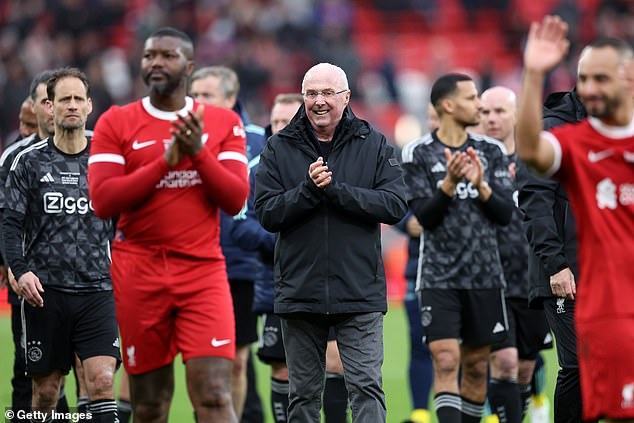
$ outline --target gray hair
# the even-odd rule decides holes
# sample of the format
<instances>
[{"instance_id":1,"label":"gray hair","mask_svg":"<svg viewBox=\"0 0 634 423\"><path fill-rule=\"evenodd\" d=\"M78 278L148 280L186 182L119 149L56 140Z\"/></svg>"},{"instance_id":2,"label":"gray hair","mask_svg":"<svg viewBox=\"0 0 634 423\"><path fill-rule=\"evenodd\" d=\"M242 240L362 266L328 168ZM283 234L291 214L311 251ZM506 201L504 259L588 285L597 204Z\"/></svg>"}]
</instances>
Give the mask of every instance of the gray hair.
<instances>
[{"instance_id":1,"label":"gray hair","mask_svg":"<svg viewBox=\"0 0 634 423\"><path fill-rule=\"evenodd\" d=\"M240 87L237 75L232 69L222 66L210 66L196 70L192 75L190 84L194 81L204 79L211 76L218 78L220 83L220 87L225 98L237 97Z\"/></svg>"},{"instance_id":2,"label":"gray hair","mask_svg":"<svg viewBox=\"0 0 634 423\"><path fill-rule=\"evenodd\" d=\"M303 97L301 94L291 93L283 93L277 95L274 100L273 105L280 104L288 104L297 103L302 104L303 102Z\"/></svg>"}]
</instances>

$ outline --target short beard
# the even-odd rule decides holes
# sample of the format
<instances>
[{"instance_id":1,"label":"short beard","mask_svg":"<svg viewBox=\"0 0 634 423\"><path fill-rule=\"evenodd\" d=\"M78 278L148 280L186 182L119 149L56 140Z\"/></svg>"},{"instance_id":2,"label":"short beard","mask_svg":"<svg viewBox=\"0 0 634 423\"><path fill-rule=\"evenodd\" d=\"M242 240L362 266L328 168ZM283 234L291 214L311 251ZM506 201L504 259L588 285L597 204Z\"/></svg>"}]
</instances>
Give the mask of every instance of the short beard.
<instances>
[{"instance_id":1,"label":"short beard","mask_svg":"<svg viewBox=\"0 0 634 423\"><path fill-rule=\"evenodd\" d=\"M44 124L40 126L39 127L39 132L43 133L44 134L48 137L52 137L54 135L55 129L54 125L52 124L51 124L50 128L48 124Z\"/></svg>"},{"instance_id":2,"label":"short beard","mask_svg":"<svg viewBox=\"0 0 634 423\"><path fill-rule=\"evenodd\" d=\"M619 107L621 103L621 98L611 98L613 99L603 97L604 103L603 101L604 106L602 109L596 112L588 108L586 110L588 114L593 117L601 119L604 118L609 118L614 116L616 111Z\"/></svg>"},{"instance_id":3,"label":"short beard","mask_svg":"<svg viewBox=\"0 0 634 423\"><path fill-rule=\"evenodd\" d=\"M150 74L148 73L143 79L145 83L150 89L151 93L154 93L163 96L171 95L175 90L179 88L184 78L172 78L166 75L166 82L162 83L152 83L150 80Z\"/></svg>"},{"instance_id":4,"label":"short beard","mask_svg":"<svg viewBox=\"0 0 634 423\"><path fill-rule=\"evenodd\" d=\"M477 126L480 124L480 120L476 121L459 121L459 122L464 128Z\"/></svg>"},{"instance_id":5,"label":"short beard","mask_svg":"<svg viewBox=\"0 0 634 423\"><path fill-rule=\"evenodd\" d=\"M73 134L84 127L85 123L83 120L81 120L75 124L69 124L62 121L58 122L57 126L62 134L65 135L71 135Z\"/></svg>"}]
</instances>

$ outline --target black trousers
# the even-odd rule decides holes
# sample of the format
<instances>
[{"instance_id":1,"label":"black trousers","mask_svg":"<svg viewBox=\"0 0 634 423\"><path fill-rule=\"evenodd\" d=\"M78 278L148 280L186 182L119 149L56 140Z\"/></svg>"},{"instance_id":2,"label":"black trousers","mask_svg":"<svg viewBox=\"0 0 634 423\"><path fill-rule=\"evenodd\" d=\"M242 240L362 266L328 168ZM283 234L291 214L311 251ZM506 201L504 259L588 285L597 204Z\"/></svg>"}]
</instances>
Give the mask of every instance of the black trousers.
<instances>
[{"instance_id":1,"label":"black trousers","mask_svg":"<svg viewBox=\"0 0 634 423\"><path fill-rule=\"evenodd\" d=\"M560 368L557 379L554 398L554 423L575 423L582 422L582 410L581 393L577 355L576 333L574 324L575 302L554 297L550 297L544 300L543 304L546 317L555 337L557 348L558 360Z\"/></svg>"}]
</instances>

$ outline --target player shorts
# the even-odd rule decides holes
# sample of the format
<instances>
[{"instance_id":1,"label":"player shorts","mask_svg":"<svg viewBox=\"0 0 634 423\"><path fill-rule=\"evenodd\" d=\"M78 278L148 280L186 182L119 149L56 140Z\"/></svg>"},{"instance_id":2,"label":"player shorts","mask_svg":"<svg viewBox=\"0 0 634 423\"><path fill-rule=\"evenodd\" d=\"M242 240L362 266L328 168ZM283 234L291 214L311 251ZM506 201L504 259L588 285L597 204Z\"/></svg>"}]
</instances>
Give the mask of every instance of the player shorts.
<instances>
[{"instance_id":1,"label":"player shorts","mask_svg":"<svg viewBox=\"0 0 634 423\"><path fill-rule=\"evenodd\" d=\"M595 420L600 418L619 419L634 419L634 317L630 318L612 318L576 324L577 334L579 366L582 396L583 416L584 420Z\"/></svg>"},{"instance_id":2,"label":"player shorts","mask_svg":"<svg viewBox=\"0 0 634 423\"><path fill-rule=\"evenodd\" d=\"M114 246L112 254L111 272L113 281L117 311L121 333L124 363L127 373L136 375L160 368L172 362L177 353L181 353L184 361L199 357L219 357L233 360L235 353L235 329L233 308L224 260L196 259L163 251L152 252L148 250L132 251Z\"/></svg>"},{"instance_id":3,"label":"player shorts","mask_svg":"<svg viewBox=\"0 0 634 423\"><path fill-rule=\"evenodd\" d=\"M506 339L500 343L496 344L491 347L492 352L506 348L512 347L517 348L519 358L527 360L535 360L540 350L552 348L552 342L553 340L547 320L543 309L530 309L528 305L528 300L519 298L506 298L506 304L509 327L508 335Z\"/></svg>"},{"instance_id":4,"label":"player shorts","mask_svg":"<svg viewBox=\"0 0 634 423\"><path fill-rule=\"evenodd\" d=\"M47 374L54 370L58 370L67 375L75 361L75 354L82 360L99 356L110 356L116 358L118 365L121 361L117 323L115 312L115 305L112 291L105 291L83 294L69 294L45 287L45 291L41 295L44 301L44 307L34 307L23 301L21 307L23 337L21 343L26 362L26 371L29 376Z\"/></svg>"},{"instance_id":5,"label":"player shorts","mask_svg":"<svg viewBox=\"0 0 634 423\"><path fill-rule=\"evenodd\" d=\"M270 364L277 362L286 362L286 358L282 336L281 325L281 320L276 314L263 314L261 324L261 333L258 342L258 346L257 355L260 360L265 363Z\"/></svg>"},{"instance_id":6,"label":"player shorts","mask_svg":"<svg viewBox=\"0 0 634 423\"><path fill-rule=\"evenodd\" d=\"M423 328L424 341L428 344L433 341L444 339L459 339L465 345L479 346L495 344L501 342L506 338L508 329L508 321L506 313L504 293L502 289L476 289L472 290L460 289L426 289L419 291L419 303L421 307L421 320Z\"/></svg>"},{"instance_id":7,"label":"player shorts","mask_svg":"<svg viewBox=\"0 0 634 423\"><path fill-rule=\"evenodd\" d=\"M229 283L232 297L235 316L236 338L236 346L245 346L258 340L257 327L257 315L252 309L254 290L253 281L235 279L231 279Z\"/></svg>"}]
</instances>

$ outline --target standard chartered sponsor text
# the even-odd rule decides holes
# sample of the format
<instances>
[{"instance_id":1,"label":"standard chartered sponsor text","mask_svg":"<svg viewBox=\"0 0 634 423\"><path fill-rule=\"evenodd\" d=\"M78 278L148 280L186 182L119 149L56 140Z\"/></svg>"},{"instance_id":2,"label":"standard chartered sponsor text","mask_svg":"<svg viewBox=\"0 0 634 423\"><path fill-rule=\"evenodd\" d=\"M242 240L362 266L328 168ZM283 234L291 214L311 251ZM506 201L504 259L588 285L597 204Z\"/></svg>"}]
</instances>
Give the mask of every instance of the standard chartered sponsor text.
<instances>
[{"instance_id":1,"label":"standard chartered sponsor text","mask_svg":"<svg viewBox=\"0 0 634 423\"><path fill-rule=\"evenodd\" d=\"M159 189L164 188L185 188L194 186L202 183L202 182L198 173L196 170L174 170L168 172L163 178L155 187Z\"/></svg>"}]
</instances>

